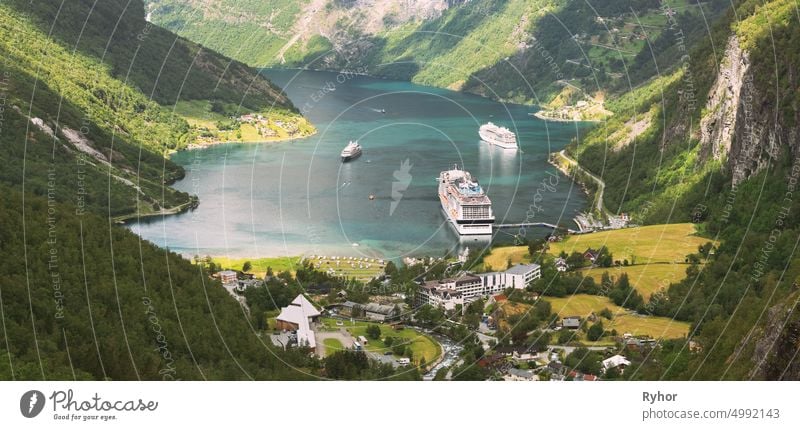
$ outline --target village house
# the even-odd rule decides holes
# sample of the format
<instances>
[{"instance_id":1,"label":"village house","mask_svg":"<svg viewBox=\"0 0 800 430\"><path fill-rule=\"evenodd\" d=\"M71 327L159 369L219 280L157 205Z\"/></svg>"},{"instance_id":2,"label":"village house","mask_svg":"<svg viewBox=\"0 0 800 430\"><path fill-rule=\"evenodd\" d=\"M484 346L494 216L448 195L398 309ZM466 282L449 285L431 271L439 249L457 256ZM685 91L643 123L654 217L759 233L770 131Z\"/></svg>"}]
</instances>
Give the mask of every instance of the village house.
<instances>
[{"instance_id":1,"label":"village house","mask_svg":"<svg viewBox=\"0 0 800 430\"><path fill-rule=\"evenodd\" d=\"M581 322L581 318L578 316L570 316L562 319L562 328L567 329L578 329L580 326Z\"/></svg>"},{"instance_id":2,"label":"village house","mask_svg":"<svg viewBox=\"0 0 800 430\"><path fill-rule=\"evenodd\" d=\"M376 303L369 303L362 308L364 309L366 318L376 321L389 321L400 316L400 310L398 306L394 305L383 305Z\"/></svg>"},{"instance_id":3,"label":"village house","mask_svg":"<svg viewBox=\"0 0 800 430\"><path fill-rule=\"evenodd\" d=\"M238 287L243 290L245 290L253 287L257 287L263 285L264 281L255 278L251 278L249 279L239 279L238 282Z\"/></svg>"},{"instance_id":4,"label":"village house","mask_svg":"<svg viewBox=\"0 0 800 430\"><path fill-rule=\"evenodd\" d=\"M351 317L360 317L361 313L362 305L351 301L346 301L336 306L338 307L337 312L341 315Z\"/></svg>"},{"instance_id":5,"label":"village house","mask_svg":"<svg viewBox=\"0 0 800 430\"><path fill-rule=\"evenodd\" d=\"M599 251L591 248L588 248L583 254L583 258L589 261L594 264L596 260L599 256Z\"/></svg>"},{"instance_id":6,"label":"village house","mask_svg":"<svg viewBox=\"0 0 800 430\"><path fill-rule=\"evenodd\" d=\"M504 380L509 381L533 381L538 379L531 370L523 370L515 368L510 368L504 376Z\"/></svg>"},{"instance_id":7,"label":"village house","mask_svg":"<svg viewBox=\"0 0 800 430\"><path fill-rule=\"evenodd\" d=\"M491 295L488 299L486 303L486 307L487 306L494 304L498 304L506 302L508 299L506 295L502 294L498 294L494 295Z\"/></svg>"},{"instance_id":8,"label":"village house","mask_svg":"<svg viewBox=\"0 0 800 430\"><path fill-rule=\"evenodd\" d=\"M551 374L551 380L553 380L553 376L559 376L563 377L566 371L566 367L560 362L554 360L548 363L547 368Z\"/></svg>"},{"instance_id":9,"label":"village house","mask_svg":"<svg viewBox=\"0 0 800 430\"><path fill-rule=\"evenodd\" d=\"M556 270L560 272L565 272L567 271L569 267L565 259L560 257L555 259L555 264Z\"/></svg>"},{"instance_id":10,"label":"village house","mask_svg":"<svg viewBox=\"0 0 800 430\"><path fill-rule=\"evenodd\" d=\"M223 285L233 285L237 284L237 272L230 270L224 270L217 273Z\"/></svg>"},{"instance_id":11,"label":"village house","mask_svg":"<svg viewBox=\"0 0 800 430\"><path fill-rule=\"evenodd\" d=\"M613 368L618 368L621 374L625 368L631 364L631 362L621 355L617 354L602 361L602 366L604 371Z\"/></svg>"}]
</instances>

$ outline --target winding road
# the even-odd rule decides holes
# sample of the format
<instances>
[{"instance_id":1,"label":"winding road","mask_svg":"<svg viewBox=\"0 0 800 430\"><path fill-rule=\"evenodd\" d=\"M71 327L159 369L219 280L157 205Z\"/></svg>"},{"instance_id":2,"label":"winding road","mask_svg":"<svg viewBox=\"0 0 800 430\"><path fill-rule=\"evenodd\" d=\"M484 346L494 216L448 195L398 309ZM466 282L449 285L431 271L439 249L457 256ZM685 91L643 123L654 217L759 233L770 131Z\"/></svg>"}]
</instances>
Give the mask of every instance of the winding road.
<instances>
[{"instance_id":1,"label":"winding road","mask_svg":"<svg viewBox=\"0 0 800 430\"><path fill-rule=\"evenodd\" d=\"M598 189L596 196L596 210L608 217L611 213L604 207L603 198L605 187L605 182L599 177L585 169L575 160L566 155L564 150L560 150L557 154L572 167L588 176L597 183ZM554 163L557 167L561 170L559 163ZM569 176L569 172L561 171Z\"/></svg>"}]
</instances>

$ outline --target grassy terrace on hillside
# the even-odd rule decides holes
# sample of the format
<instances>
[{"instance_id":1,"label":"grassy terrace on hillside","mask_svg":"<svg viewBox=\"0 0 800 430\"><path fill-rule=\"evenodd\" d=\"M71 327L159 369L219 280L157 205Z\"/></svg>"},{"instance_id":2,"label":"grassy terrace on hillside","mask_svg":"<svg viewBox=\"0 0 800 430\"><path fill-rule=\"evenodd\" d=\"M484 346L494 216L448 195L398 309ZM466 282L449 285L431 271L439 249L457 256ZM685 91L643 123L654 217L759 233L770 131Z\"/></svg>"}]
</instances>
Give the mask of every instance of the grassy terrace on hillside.
<instances>
[{"instance_id":1,"label":"grassy terrace on hillside","mask_svg":"<svg viewBox=\"0 0 800 430\"><path fill-rule=\"evenodd\" d=\"M656 263L654 264L646 264L631 266L622 266L606 268L594 268L581 270L581 274L592 277L597 283L601 283L602 274L606 272L610 275L612 281L618 279L621 274L626 273L631 284L647 301L652 294L662 289L666 290L671 283L676 283L682 280L686 277L686 269L691 265L680 263Z\"/></svg>"},{"instance_id":2,"label":"grassy terrace on hillside","mask_svg":"<svg viewBox=\"0 0 800 430\"><path fill-rule=\"evenodd\" d=\"M402 339L407 342L413 352L413 362L419 363L422 359L426 363L430 363L437 359L442 353L441 348L438 343L430 337L414 329L408 328L404 328L400 330L396 330L386 324L358 321L342 320L331 318L323 318L321 322L330 330L337 330L343 326L353 337L364 336L369 339L365 349L371 352L382 354L392 349L385 346L383 339L388 336ZM381 329L381 339L371 339L366 334L366 330L369 325L378 325ZM337 321L343 321L345 325L341 326L335 325Z\"/></svg>"},{"instance_id":3,"label":"grassy terrace on hillside","mask_svg":"<svg viewBox=\"0 0 800 430\"><path fill-rule=\"evenodd\" d=\"M562 250L568 254L575 252L583 252L589 247L597 249L604 245L611 251L615 260L633 262L633 265L604 268L587 268L580 271L583 275L592 277L595 281L600 282L603 273L607 271L613 279L617 279L622 273L627 273L631 284L646 299L656 292L684 279L688 265L684 262L686 255L697 252L698 246L705 244L709 239L698 236L694 225L689 223L657 225L606 231L582 235L567 236L562 242L551 243L549 253L556 257ZM507 267L509 258L513 264L531 262L527 246L507 246L494 248L483 260L485 270L503 270Z\"/></svg>"},{"instance_id":4,"label":"grassy terrace on hillside","mask_svg":"<svg viewBox=\"0 0 800 430\"><path fill-rule=\"evenodd\" d=\"M251 258L247 257L241 258L233 258L222 256L213 256L212 261L218 266L226 269L241 270L245 262L250 262L252 267L249 272L261 278L265 277L268 267L276 274L283 271L288 271L294 274L299 264L303 261L303 257L273 257ZM329 256L321 259L315 258L309 259L317 270L326 271L331 268L335 271L335 276L342 276L346 278L353 278L364 281L368 281L382 274L384 265L379 263L377 259L372 259L368 262L361 262L363 267L358 267L359 262L348 260L349 257L341 257L335 260Z\"/></svg>"},{"instance_id":5,"label":"grassy terrace on hillside","mask_svg":"<svg viewBox=\"0 0 800 430\"><path fill-rule=\"evenodd\" d=\"M508 268L508 261L510 260L512 264L526 263L530 262L530 257L527 246L504 246L493 248L489 254L484 257L483 262L483 269L486 271L500 271Z\"/></svg>"},{"instance_id":6,"label":"grassy terrace on hillside","mask_svg":"<svg viewBox=\"0 0 800 430\"><path fill-rule=\"evenodd\" d=\"M588 248L597 249L604 245L612 252L614 260L622 261L626 259L637 264L661 262L672 263L681 263L685 261L686 255L697 251L698 247L711 240L697 235L695 225L687 223L679 224L665 224L605 231L582 235L570 235L563 241L550 244L550 253L557 256L562 250L568 254L575 252L583 252Z\"/></svg>"},{"instance_id":7,"label":"grassy terrace on hillside","mask_svg":"<svg viewBox=\"0 0 800 430\"><path fill-rule=\"evenodd\" d=\"M676 321L669 318L639 315L631 311L616 305L607 297L581 294L560 298L548 297L544 299L551 303L553 312L557 313L560 317L575 316L586 317L593 312L597 314L607 307L614 315L611 321L601 317L605 330L609 331L615 329L619 334L628 333L635 335L648 335L655 338L662 338L667 339L684 337L688 334L690 327L689 323Z\"/></svg>"}]
</instances>

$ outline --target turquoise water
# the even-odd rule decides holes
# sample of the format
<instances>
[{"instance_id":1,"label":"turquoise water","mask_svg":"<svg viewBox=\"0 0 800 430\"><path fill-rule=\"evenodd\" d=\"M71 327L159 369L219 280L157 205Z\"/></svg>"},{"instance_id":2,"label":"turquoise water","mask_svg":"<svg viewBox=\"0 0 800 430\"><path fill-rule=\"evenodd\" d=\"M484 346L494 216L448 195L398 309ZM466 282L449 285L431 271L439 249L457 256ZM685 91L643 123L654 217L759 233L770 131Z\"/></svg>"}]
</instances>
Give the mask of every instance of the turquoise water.
<instances>
[{"instance_id":1,"label":"turquoise water","mask_svg":"<svg viewBox=\"0 0 800 430\"><path fill-rule=\"evenodd\" d=\"M149 241L187 255L271 256L318 255L362 255L395 259L403 257L458 251L463 246L485 246L485 241L460 240L441 212L435 177L456 162L477 177L492 201L497 223L548 222L573 227L572 217L586 205L586 198L580 189L546 162L548 153L562 149L581 129L574 123L546 123L529 115L535 108L494 102L475 96L402 82L321 72L265 71L319 129L315 136L290 142L255 144L227 144L175 154L172 159L186 168L187 176L174 187L199 196L201 205L193 212L129 224L131 229ZM479 142L478 127L489 120L508 127L518 135L521 151L507 151ZM356 161L342 164L338 155L349 140L358 140L365 150ZM501 230L492 237L493 242L511 242L519 230ZM544 229L528 229L527 236L544 234Z\"/></svg>"}]
</instances>

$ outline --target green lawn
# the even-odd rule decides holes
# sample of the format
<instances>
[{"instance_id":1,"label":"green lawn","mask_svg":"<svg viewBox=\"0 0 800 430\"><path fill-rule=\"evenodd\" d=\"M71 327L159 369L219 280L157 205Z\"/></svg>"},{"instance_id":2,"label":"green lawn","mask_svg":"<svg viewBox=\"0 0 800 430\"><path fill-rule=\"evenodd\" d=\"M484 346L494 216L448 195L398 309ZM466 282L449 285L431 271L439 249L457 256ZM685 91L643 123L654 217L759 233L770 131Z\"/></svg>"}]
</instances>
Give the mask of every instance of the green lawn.
<instances>
[{"instance_id":1,"label":"green lawn","mask_svg":"<svg viewBox=\"0 0 800 430\"><path fill-rule=\"evenodd\" d=\"M619 334L628 333L635 335L647 335L657 338L679 338L687 335L690 327L688 323L675 321L665 317L644 316L633 314L628 310L615 305L608 297L583 294L578 294L561 298L549 297L544 298L552 304L552 310L561 317L572 316L586 317L593 312L598 313L605 308L609 309L615 317L610 321L603 318L604 326L606 330L616 329Z\"/></svg>"},{"instance_id":2,"label":"green lawn","mask_svg":"<svg viewBox=\"0 0 800 430\"><path fill-rule=\"evenodd\" d=\"M369 351L382 354L389 350L383 342L383 339L388 336L402 339L409 344L414 354L413 361L418 362L423 359L427 363L431 363L441 355L441 348L437 342L428 336L414 329L406 328L397 331L386 324L381 324L358 321L352 323L348 320L344 320L344 327L353 337L366 336L369 340L365 348ZM377 324L381 329L381 340L370 339L366 334L367 325ZM327 327L336 329L342 327L336 325L337 319L329 318L323 318L322 321Z\"/></svg>"},{"instance_id":3,"label":"green lawn","mask_svg":"<svg viewBox=\"0 0 800 430\"><path fill-rule=\"evenodd\" d=\"M337 339L333 338L328 338L323 341L324 343L326 354L327 355L331 354L337 351L343 350L344 348L343 344Z\"/></svg>"},{"instance_id":4,"label":"green lawn","mask_svg":"<svg viewBox=\"0 0 800 430\"><path fill-rule=\"evenodd\" d=\"M652 262L684 262L686 255L697 252L699 246L712 240L698 236L694 224L688 223L666 224L597 232L588 234L567 236L563 241L550 244L550 253L557 256L562 250L569 254L573 252L583 252L589 247L597 249L604 245L612 252L614 260L622 261L626 259L641 264Z\"/></svg>"}]
</instances>

